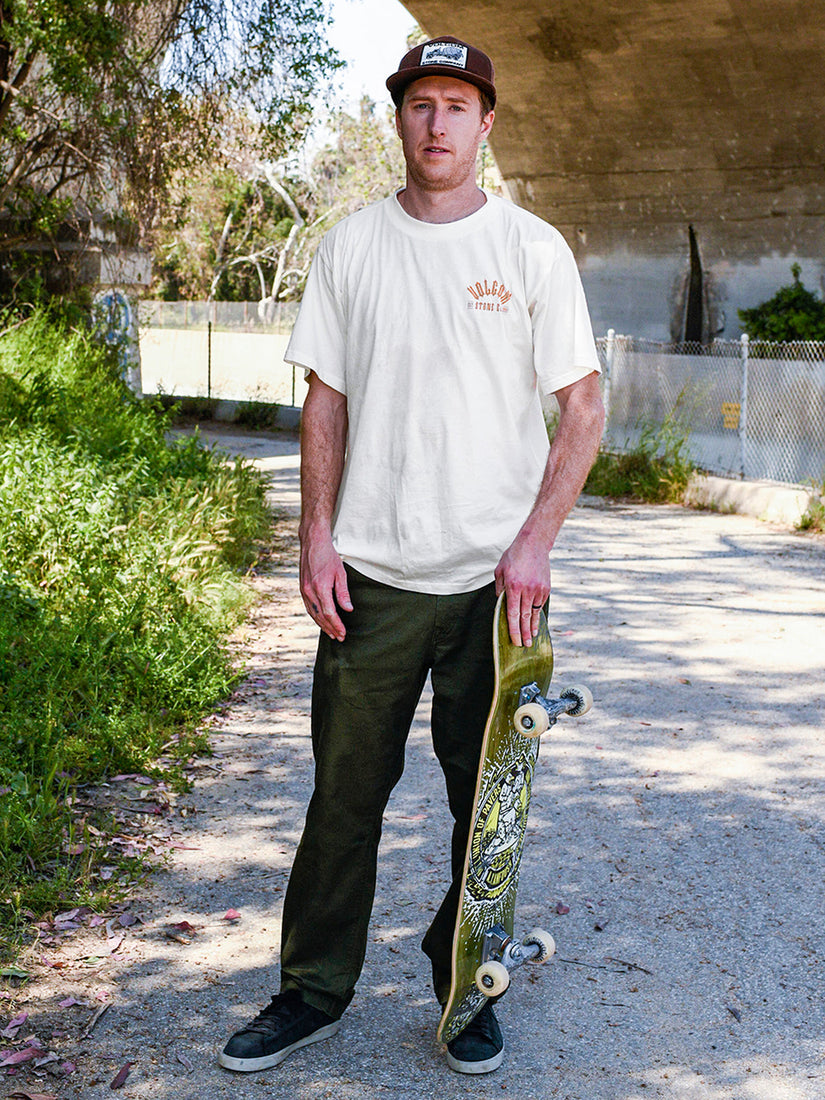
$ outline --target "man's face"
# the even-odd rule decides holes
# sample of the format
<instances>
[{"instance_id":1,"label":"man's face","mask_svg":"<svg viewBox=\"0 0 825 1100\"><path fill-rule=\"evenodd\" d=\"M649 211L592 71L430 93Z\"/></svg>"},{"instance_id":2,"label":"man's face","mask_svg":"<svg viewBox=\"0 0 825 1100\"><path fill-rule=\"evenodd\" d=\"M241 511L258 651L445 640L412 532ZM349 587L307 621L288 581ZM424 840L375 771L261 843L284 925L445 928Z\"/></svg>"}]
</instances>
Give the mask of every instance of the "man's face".
<instances>
[{"instance_id":1,"label":"man's face","mask_svg":"<svg viewBox=\"0 0 825 1100\"><path fill-rule=\"evenodd\" d=\"M458 79L439 75L418 79L406 89L401 107L396 111L396 123L406 162L409 181L428 191L449 191L475 180L475 165L478 148L492 127L494 111L483 117L479 91L475 86Z\"/></svg>"}]
</instances>

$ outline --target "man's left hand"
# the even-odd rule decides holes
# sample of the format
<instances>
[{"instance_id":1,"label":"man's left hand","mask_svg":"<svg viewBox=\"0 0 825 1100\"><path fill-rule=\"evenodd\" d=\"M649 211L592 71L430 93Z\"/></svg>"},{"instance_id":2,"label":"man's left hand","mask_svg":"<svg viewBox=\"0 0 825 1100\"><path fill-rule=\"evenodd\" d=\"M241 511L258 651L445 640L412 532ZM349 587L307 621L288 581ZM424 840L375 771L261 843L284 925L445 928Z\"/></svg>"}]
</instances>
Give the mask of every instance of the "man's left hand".
<instances>
[{"instance_id":1,"label":"man's left hand","mask_svg":"<svg viewBox=\"0 0 825 1100\"><path fill-rule=\"evenodd\" d=\"M503 555L495 571L496 593L506 592L506 608L510 637L514 645L530 647L538 633L540 612L550 596L551 578L549 556L545 546L538 546L520 534Z\"/></svg>"}]
</instances>

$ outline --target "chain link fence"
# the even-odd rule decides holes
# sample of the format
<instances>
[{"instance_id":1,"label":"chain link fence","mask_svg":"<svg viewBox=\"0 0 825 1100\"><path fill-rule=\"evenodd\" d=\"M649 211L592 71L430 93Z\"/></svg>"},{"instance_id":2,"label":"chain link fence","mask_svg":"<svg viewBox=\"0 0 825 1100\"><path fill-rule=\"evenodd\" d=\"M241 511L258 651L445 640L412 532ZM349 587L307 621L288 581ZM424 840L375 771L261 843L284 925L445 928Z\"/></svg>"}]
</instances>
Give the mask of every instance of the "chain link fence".
<instances>
[{"instance_id":1,"label":"chain link fence","mask_svg":"<svg viewBox=\"0 0 825 1100\"><path fill-rule=\"evenodd\" d=\"M147 300L139 303L140 354L143 392L293 406L301 406L306 389L302 372L283 362L283 356L298 309L298 302L171 302Z\"/></svg>"},{"instance_id":2,"label":"chain link fence","mask_svg":"<svg viewBox=\"0 0 825 1100\"><path fill-rule=\"evenodd\" d=\"M685 437L688 453L698 468L718 475L801 484L825 481L825 343L773 344L719 339L709 346L659 343L611 333L597 341L604 372L604 394L608 415L604 446L615 453L631 450L666 424ZM139 306L141 366L144 392L274 403L285 406L301 406L306 390L303 373L282 361L299 303L295 303L143 301Z\"/></svg>"},{"instance_id":3,"label":"chain link fence","mask_svg":"<svg viewBox=\"0 0 825 1100\"><path fill-rule=\"evenodd\" d=\"M604 371L604 393L608 416L604 446L617 453L632 450L644 436L668 424L686 436L686 448L697 467L710 473L799 484L822 483L825 478L825 343L772 344L750 341L745 335L738 341L716 341L711 345L672 345L611 333L597 342Z\"/></svg>"}]
</instances>

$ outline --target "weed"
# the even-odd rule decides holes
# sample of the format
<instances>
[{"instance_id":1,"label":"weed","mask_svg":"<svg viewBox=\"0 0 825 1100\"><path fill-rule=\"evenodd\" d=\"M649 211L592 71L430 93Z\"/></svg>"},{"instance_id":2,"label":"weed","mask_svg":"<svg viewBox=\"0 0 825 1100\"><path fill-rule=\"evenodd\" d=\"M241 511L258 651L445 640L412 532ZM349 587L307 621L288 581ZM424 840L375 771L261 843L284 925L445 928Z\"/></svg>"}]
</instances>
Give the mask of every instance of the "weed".
<instances>
[{"instance_id":1,"label":"weed","mask_svg":"<svg viewBox=\"0 0 825 1100\"><path fill-rule=\"evenodd\" d=\"M813 485L808 507L800 519L797 526L799 530L821 533L825 533L825 480L817 486Z\"/></svg>"},{"instance_id":2,"label":"weed","mask_svg":"<svg viewBox=\"0 0 825 1100\"><path fill-rule=\"evenodd\" d=\"M234 419L236 424L256 430L275 429L278 423L278 404L262 401L257 399L239 403Z\"/></svg>"},{"instance_id":3,"label":"weed","mask_svg":"<svg viewBox=\"0 0 825 1100\"><path fill-rule=\"evenodd\" d=\"M671 412L660 426L647 424L642 426L638 442L624 453L616 454L602 452L598 455L585 486L585 492L616 498L630 498L652 503L681 502L694 467L687 453L688 430L683 418Z\"/></svg>"},{"instance_id":4,"label":"weed","mask_svg":"<svg viewBox=\"0 0 825 1100\"><path fill-rule=\"evenodd\" d=\"M77 840L72 791L76 785L115 772L147 771L172 742L179 758L195 744L190 733L200 716L230 690L234 675L223 642L251 599L243 577L269 524L260 477L243 462L227 463L191 436L168 443L165 414L129 395L107 353L92 345L86 336L37 314L0 337L0 925L16 927L15 911L71 903L90 890L97 858L93 845Z\"/></svg>"}]
</instances>

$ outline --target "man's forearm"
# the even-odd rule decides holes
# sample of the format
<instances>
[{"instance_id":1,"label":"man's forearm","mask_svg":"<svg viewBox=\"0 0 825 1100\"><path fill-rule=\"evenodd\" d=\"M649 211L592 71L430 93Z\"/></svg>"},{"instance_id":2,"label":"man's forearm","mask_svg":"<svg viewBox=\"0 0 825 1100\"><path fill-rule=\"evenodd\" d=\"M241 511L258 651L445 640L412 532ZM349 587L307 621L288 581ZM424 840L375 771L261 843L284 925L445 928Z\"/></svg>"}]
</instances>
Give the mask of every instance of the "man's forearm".
<instances>
[{"instance_id":1,"label":"man's forearm","mask_svg":"<svg viewBox=\"0 0 825 1100\"><path fill-rule=\"evenodd\" d=\"M344 468L348 423L346 397L322 383L313 373L302 416L301 451L301 474L302 506L300 529L300 589L307 611L323 631L337 641L344 641L346 631L338 610L352 611L345 569L332 541L332 522Z\"/></svg>"},{"instance_id":2,"label":"man's forearm","mask_svg":"<svg viewBox=\"0 0 825 1100\"><path fill-rule=\"evenodd\" d=\"M343 472L346 449L347 425L347 412L346 399L313 376L303 409L301 425L301 515L300 532L302 541L313 532L330 532Z\"/></svg>"},{"instance_id":3,"label":"man's forearm","mask_svg":"<svg viewBox=\"0 0 825 1100\"><path fill-rule=\"evenodd\" d=\"M592 374L578 384L559 393L560 417L557 431L551 447L542 481L532 510L522 529L523 534L534 539L549 553L553 546L566 517L578 499L597 454L604 427L604 410L598 384L598 375Z\"/></svg>"}]
</instances>

